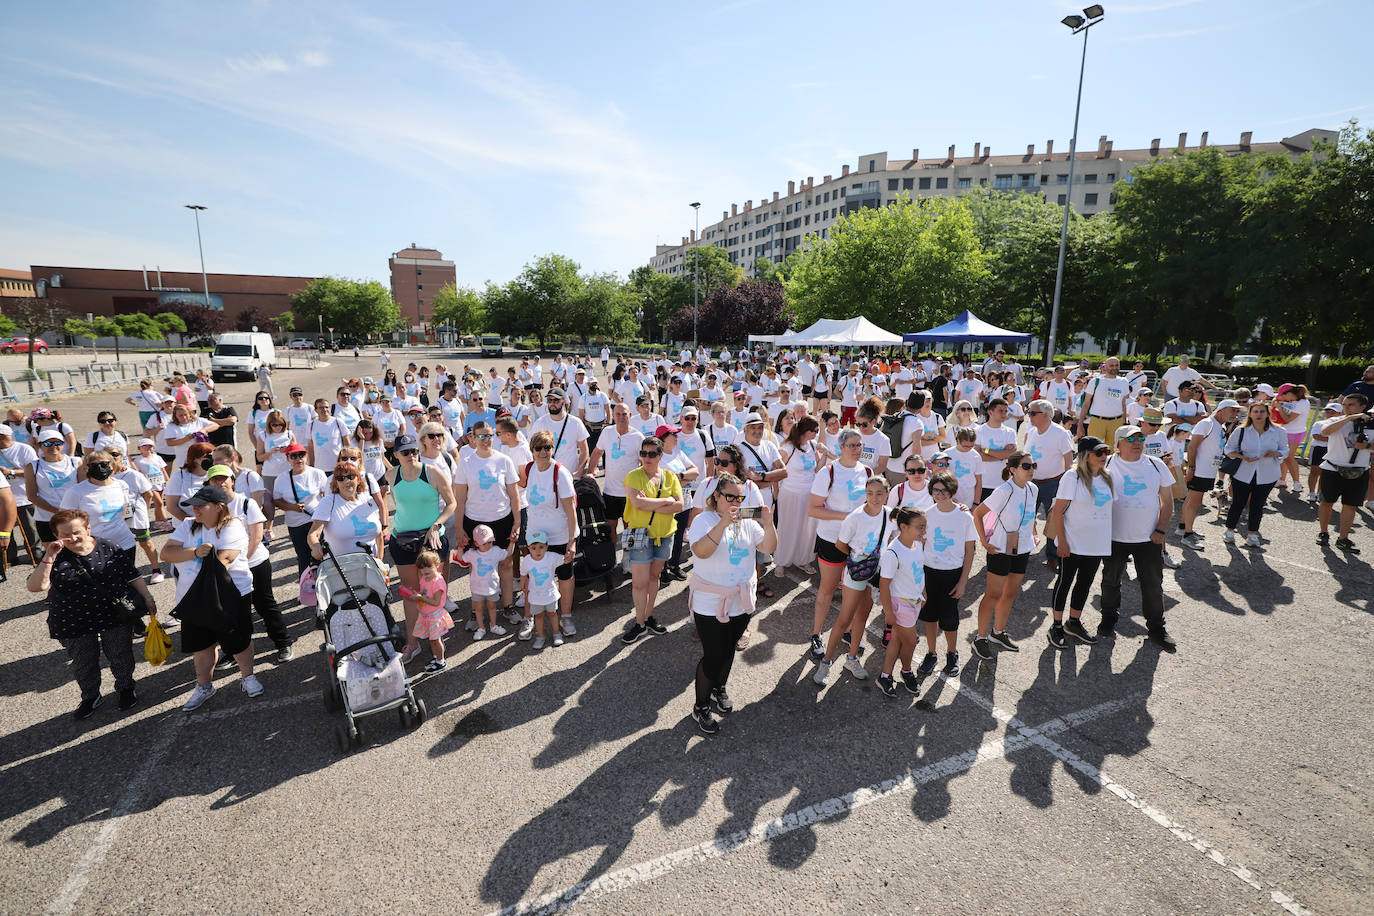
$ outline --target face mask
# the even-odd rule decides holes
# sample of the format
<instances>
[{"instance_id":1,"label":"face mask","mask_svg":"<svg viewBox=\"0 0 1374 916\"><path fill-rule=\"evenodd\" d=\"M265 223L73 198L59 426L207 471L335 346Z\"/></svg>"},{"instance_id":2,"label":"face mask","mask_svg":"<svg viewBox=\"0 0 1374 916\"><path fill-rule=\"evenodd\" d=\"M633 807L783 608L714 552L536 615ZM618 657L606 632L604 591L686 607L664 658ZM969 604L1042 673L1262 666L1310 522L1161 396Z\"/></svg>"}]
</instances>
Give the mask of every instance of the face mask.
<instances>
[{"instance_id":1,"label":"face mask","mask_svg":"<svg viewBox=\"0 0 1374 916\"><path fill-rule=\"evenodd\" d=\"M113 469L110 464L102 462L90 465L87 469L87 476L91 479L101 481L108 479L113 475Z\"/></svg>"}]
</instances>

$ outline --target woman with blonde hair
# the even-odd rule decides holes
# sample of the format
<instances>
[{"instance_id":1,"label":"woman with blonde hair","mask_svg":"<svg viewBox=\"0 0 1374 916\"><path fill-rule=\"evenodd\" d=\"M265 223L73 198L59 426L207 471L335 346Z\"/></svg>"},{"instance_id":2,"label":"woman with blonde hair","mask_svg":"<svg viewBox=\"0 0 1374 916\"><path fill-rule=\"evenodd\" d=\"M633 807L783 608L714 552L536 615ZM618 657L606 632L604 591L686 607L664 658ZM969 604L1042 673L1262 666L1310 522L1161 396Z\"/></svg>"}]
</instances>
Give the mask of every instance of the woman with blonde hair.
<instances>
[{"instance_id":1,"label":"woman with blonde hair","mask_svg":"<svg viewBox=\"0 0 1374 916\"><path fill-rule=\"evenodd\" d=\"M1086 644L1096 643L1096 637L1089 634L1080 620L1100 564L1112 551L1112 518L1114 495L1111 478L1104 467L1112 452L1111 446L1094 437L1085 437L1078 442L1076 460L1072 471L1061 478L1055 500L1050 512L1049 526L1057 532L1057 552L1060 562L1052 593L1053 623L1047 639L1055 649L1067 649L1069 637ZM1066 601L1069 605L1069 622L1063 623L1063 617Z\"/></svg>"},{"instance_id":2,"label":"woman with blonde hair","mask_svg":"<svg viewBox=\"0 0 1374 916\"><path fill-rule=\"evenodd\" d=\"M1038 489L1032 481L1037 464L1026 451L1016 450L1008 457L1002 472L1002 482L973 511L976 531L988 555L986 589L978 609L978 634L973 643L974 653L984 660L992 659L994 644L1008 651L1020 651L1005 630L1013 603L1025 574L1030 554L1034 551L1038 535L1035 530ZM985 493L989 489L985 480L983 487ZM991 532L987 531L991 515Z\"/></svg>"}]
</instances>

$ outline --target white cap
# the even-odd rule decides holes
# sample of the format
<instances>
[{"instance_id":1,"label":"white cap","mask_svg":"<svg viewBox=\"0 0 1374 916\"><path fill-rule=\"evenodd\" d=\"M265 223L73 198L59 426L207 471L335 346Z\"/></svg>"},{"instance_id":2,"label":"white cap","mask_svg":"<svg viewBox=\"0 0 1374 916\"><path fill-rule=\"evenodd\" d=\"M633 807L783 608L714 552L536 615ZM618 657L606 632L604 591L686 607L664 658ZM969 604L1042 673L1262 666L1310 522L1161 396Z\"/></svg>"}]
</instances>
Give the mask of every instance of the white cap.
<instances>
[{"instance_id":1,"label":"white cap","mask_svg":"<svg viewBox=\"0 0 1374 916\"><path fill-rule=\"evenodd\" d=\"M1219 402L1216 406L1215 411L1227 408L1234 408L1239 409L1241 405L1234 399L1228 398Z\"/></svg>"},{"instance_id":2,"label":"white cap","mask_svg":"<svg viewBox=\"0 0 1374 916\"><path fill-rule=\"evenodd\" d=\"M137 446L140 448L146 445L156 448L156 444L155 440L148 438L143 438L138 441Z\"/></svg>"},{"instance_id":3,"label":"white cap","mask_svg":"<svg viewBox=\"0 0 1374 916\"><path fill-rule=\"evenodd\" d=\"M0 435L7 436L12 436L13 432L10 426L6 424L0 424Z\"/></svg>"},{"instance_id":4,"label":"white cap","mask_svg":"<svg viewBox=\"0 0 1374 916\"><path fill-rule=\"evenodd\" d=\"M1260 383L1256 385L1254 390L1273 397L1275 393L1273 386L1268 383Z\"/></svg>"}]
</instances>

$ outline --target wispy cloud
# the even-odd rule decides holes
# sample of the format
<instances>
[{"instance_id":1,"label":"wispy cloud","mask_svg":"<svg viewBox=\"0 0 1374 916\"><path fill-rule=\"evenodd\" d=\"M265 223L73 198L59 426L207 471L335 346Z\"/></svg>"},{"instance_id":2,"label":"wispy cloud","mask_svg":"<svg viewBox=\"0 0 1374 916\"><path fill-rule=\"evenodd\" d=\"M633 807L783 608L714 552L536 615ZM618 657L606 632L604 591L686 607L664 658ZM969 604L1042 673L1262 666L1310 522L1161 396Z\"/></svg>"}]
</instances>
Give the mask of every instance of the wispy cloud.
<instances>
[{"instance_id":1,"label":"wispy cloud","mask_svg":"<svg viewBox=\"0 0 1374 916\"><path fill-rule=\"evenodd\" d=\"M1207 34L1221 32L1226 30L1223 26L1217 25L1186 29L1130 34L1115 38L1116 42L1138 42L1160 40L1168 40L1189 38Z\"/></svg>"},{"instance_id":2,"label":"wispy cloud","mask_svg":"<svg viewBox=\"0 0 1374 916\"><path fill-rule=\"evenodd\" d=\"M331 63L331 58L326 52L318 50L310 50L301 53L298 59L303 66L314 68L318 68L327 66Z\"/></svg>"},{"instance_id":3,"label":"wispy cloud","mask_svg":"<svg viewBox=\"0 0 1374 916\"><path fill-rule=\"evenodd\" d=\"M225 63L231 71L239 73L284 73L290 70L288 63L278 55L271 55L258 54L247 57L227 59Z\"/></svg>"}]
</instances>

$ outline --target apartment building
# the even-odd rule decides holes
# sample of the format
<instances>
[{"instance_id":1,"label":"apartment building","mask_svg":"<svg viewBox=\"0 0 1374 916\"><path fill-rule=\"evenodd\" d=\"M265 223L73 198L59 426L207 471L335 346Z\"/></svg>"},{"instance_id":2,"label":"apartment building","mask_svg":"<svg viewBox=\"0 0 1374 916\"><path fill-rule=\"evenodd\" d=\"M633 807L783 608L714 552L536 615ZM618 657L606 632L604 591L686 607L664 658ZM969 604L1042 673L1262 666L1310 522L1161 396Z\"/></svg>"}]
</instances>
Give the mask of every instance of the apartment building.
<instances>
[{"instance_id":1,"label":"apartment building","mask_svg":"<svg viewBox=\"0 0 1374 916\"><path fill-rule=\"evenodd\" d=\"M422 248L413 242L410 247L394 253L388 262L390 271L392 295L399 308L401 317L416 331L432 323L433 299L443 285L456 283L456 266L454 261L444 259L441 252L435 249Z\"/></svg>"},{"instance_id":2,"label":"apartment building","mask_svg":"<svg viewBox=\"0 0 1374 916\"><path fill-rule=\"evenodd\" d=\"M993 155L989 145L975 142L971 156L957 156L954 144L941 156L921 158L919 147L908 160L893 159L885 152L860 156L856 165L843 164L839 176L826 175L818 184L813 177L788 181L786 195L774 190L769 198L730 205L719 221L702 228L699 239L694 228L676 245L658 245L650 263L657 273L680 274L685 252L698 244L718 246L749 275L760 256L780 264L788 254L809 244L808 237L828 238L831 227L842 216L865 207L885 207L904 193L912 197L957 196L979 186L1015 193L1029 193L1062 207L1068 191L1068 151L1056 153L1052 139L1041 153L1031 143L1023 153ZM1076 154L1071 206L1085 217L1110 210L1115 201L1114 186L1120 181L1133 182L1133 171L1155 161L1209 147L1208 132L1203 132L1197 145L1189 146L1186 131L1173 147L1162 147L1158 137L1147 148L1116 150L1110 137L1101 136L1095 150ZM1302 155L1319 142L1335 142L1338 131L1314 128L1275 142L1252 143L1252 131L1242 132L1236 144L1216 146L1228 155L1254 152Z\"/></svg>"}]
</instances>

